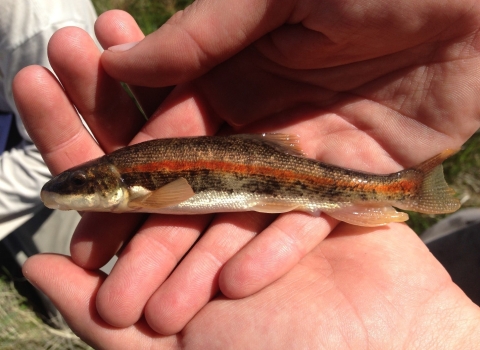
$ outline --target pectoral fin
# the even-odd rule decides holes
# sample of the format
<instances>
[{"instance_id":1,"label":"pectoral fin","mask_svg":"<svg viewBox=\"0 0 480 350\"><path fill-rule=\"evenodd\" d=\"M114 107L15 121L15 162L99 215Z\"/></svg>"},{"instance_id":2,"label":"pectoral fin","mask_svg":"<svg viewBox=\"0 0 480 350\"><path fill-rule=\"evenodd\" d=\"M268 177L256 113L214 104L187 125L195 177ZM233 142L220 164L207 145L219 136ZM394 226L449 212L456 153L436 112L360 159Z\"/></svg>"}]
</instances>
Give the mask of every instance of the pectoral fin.
<instances>
[{"instance_id":1,"label":"pectoral fin","mask_svg":"<svg viewBox=\"0 0 480 350\"><path fill-rule=\"evenodd\" d=\"M194 191L185 178L180 178L164 186L141 197L134 199L129 204L130 207L145 208L163 208L173 206L185 201L195 195Z\"/></svg>"},{"instance_id":2,"label":"pectoral fin","mask_svg":"<svg viewBox=\"0 0 480 350\"><path fill-rule=\"evenodd\" d=\"M402 222L408 220L408 214L401 212L397 212L392 206L376 207L372 207L356 205L351 205L325 211L327 214L336 219L342 221L355 225L364 226L369 226L371 227L384 225L393 222Z\"/></svg>"}]
</instances>

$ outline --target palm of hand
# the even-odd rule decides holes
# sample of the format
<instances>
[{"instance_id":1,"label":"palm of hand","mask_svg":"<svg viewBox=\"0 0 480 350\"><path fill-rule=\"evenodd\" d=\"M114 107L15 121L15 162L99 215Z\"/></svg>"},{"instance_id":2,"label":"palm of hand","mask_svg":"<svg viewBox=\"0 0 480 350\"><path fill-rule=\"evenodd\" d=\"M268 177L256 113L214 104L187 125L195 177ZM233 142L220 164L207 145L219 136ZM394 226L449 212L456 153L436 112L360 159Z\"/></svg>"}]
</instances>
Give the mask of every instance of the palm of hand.
<instances>
[{"instance_id":1,"label":"palm of hand","mask_svg":"<svg viewBox=\"0 0 480 350\"><path fill-rule=\"evenodd\" d=\"M302 147L309 155L334 164L375 172L389 172L413 165L446 148L457 148L478 127L475 76L463 74L477 61L473 44L466 27L464 33L454 33L456 40L438 36L439 41L409 42L403 36L397 45L378 45L377 52L369 39L370 31L357 35L358 42L368 48L360 57L350 57L357 49L330 52L320 45L315 52L320 59L314 63L275 59L266 37L194 81L178 85L163 102L161 108L132 141L136 142L153 137L210 133L226 128L220 116L241 131L279 131L302 135ZM221 319L214 316L243 312L235 305L244 303L247 310L254 312L267 300L262 321L266 322L275 311L275 300L297 320L305 314L282 302L297 298L301 306L315 298L318 309L304 318L311 324L298 323L299 327L323 327L327 325L317 315L326 313L324 306L338 305L342 312L350 308L351 313L338 314L349 319L348 329L365 329L365 340L371 340L370 318L353 317L353 312L369 314L378 312L376 320L387 319L392 309L365 296L383 297L395 306L403 294L398 289L398 277L386 272L402 270L410 277L415 271L420 280L427 278L427 271L418 271L418 261L409 268L397 260L389 266L383 245L375 244L376 254L359 266L362 260L355 248L368 236L373 240L376 235L358 235L364 229L341 224L322 244L318 245L337 223L328 218L311 218L301 214L281 215L269 228L232 258L234 254L270 223L271 218L261 215L218 216L210 227L217 227L207 233L167 281L163 282L209 221L206 217L190 218L187 226L184 219L151 217L127 246L118 265L96 294L95 278L82 272L71 263L63 262L66 271L76 271L69 280L78 279L84 297L94 295L99 313L111 324L126 327L136 322L144 311L149 324L158 331L166 334L178 332L219 289L229 297L248 296L272 282L268 288L244 300L215 300L202 309L183 332L187 340L189 332ZM118 96L102 88L88 94L67 81L78 74L72 64L60 56L61 33L51 44L52 64L73 101L87 120L106 151L129 141L142 124L136 119L132 128L120 130L106 135L105 128L114 125L108 117L104 122L97 117L103 100L107 105ZM76 263L89 268L99 268L137 229L139 221L105 217L100 224L87 216L72 243L72 255ZM89 152L78 152L67 160L58 154L72 154L70 145L59 139L46 143L40 131L33 131L35 121L29 120L34 135L50 166L58 171L101 153L88 141ZM139 39L135 28L102 38L102 18L98 25L100 41L106 46ZM277 49L287 53L290 43L307 52L313 43L280 42L275 38L282 32L288 40L297 28L285 27L271 34ZM420 293L418 286L412 286L415 296L400 312L415 313L428 295ZM149 106L156 106L161 102L155 90L141 101ZM398 246L389 248L396 257L411 247L397 241ZM79 325L78 314L69 318L79 332L93 325ZM148 331L142 318L137 327L129 327L129 332ZM453 291L453 286L442 277L431 293L446 285ZM344 248L338 239L347 228L349 245ZM293 321L279 314L275 321L279 327ZM83 101L94 95L96 103L88 108ZM350 284L359 286L357 295L348 294ZM101 337L107 326L96 316L102 326L95 334ZM388 231L405 231L402 225L393 225ZM236 236L235 242L225 237L225 229ZM100 58L94 57L88 67L95 67ZM126 121L132 119L125 111L119 118ZM118 107L103 113L112 115L122 109ZM47 258L40 258L47 272ZM217 326L219 330L228 323L223 320ZM82 39L85 46L94 51L91 44ZM53 298L61 292L49 289ZM63 311L68 314L73 310L64 305ZM432 258L424 252L422 262ZM52 286L36 283L47 290ZM119 106L129 105L123 98ZM382 238L381 244L387 245L387 238ZM455 104L451 102L452 93L456 98ZM384 325L395 325L395 319ZM339 321L331 327L342 327ZM332 293L322 292L330 287ZM293 268L287 275L273 282ZM386 267L378 272L377 266ZM93 69L91 76L99 73ZM242 227L244 221L252 222Z\"/></svg>"}]
</instances>

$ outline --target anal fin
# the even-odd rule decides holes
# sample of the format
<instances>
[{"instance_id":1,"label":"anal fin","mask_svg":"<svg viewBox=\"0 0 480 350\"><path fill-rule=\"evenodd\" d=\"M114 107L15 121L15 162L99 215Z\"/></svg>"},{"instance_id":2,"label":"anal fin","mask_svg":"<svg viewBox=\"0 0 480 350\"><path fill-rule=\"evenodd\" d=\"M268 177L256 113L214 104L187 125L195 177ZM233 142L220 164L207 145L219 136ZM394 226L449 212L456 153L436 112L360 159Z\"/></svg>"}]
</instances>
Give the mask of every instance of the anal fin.
<instances>
[{"instance_id":1,"label":"anal fin","mask_svg":"<svg viewBox=\"0 0 480 350\"><path fill-rule=\"evenodd\" d=\"M185 201L195 195L194 191L185 178L180 178L163 186L162 187L143 196L130 201L129 206L135 208L163 208L173 206Z\"/></svg>"},{"instance_id":2,"label":"anal fin","mask_svg":"<svg viewBox=\"0 0 480 350\"><path fill-rule=\"evenodd\" d=\"M349 223L354 225L371 227L384 225L393 222L402 222L408 220L408 214L396 211L392 206L373 206L349 205L330 210L325 210L326 213L335 219Z\"/></svg>"}]
</instances>

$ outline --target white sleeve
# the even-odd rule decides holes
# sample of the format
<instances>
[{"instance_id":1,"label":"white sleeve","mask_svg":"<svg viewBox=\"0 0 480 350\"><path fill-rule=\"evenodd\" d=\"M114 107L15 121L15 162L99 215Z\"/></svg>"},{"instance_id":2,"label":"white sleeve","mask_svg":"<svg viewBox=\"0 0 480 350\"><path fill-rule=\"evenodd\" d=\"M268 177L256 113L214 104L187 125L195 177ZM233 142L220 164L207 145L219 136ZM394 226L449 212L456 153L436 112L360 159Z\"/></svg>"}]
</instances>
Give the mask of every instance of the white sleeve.
<instances>
[{"instance_id":1,"label":"white sleeve","mask_svg":"<svg viewBox=\"0 0 480 350\"><path fill-rule=\"evenodd\" d=\"M8 152L4 152L0 158L0 222L39 210L43 204L40 199L39 194L41 188L46 181L48 181L51 175L36 147L31 143L27 141L23 141L18 147L12 149Z\"/></svg>"},{"instance_id":2,"label":"white sleeve","mask_svg":"<svg viewBox=\"0 0 480 350\"><path fill-rule=\"evenodd\" d=\"M39 197L40 190L43 185L50 177L50 173L37 149L31 142L19 117L13 98L11 84L16 73L27 65L36 64L50 68L47 55L47 44L52 34L57 30L66 26L76 26L86 30L93 38L96 15L90 0L77 0L73 1L59 0L0 0L0 110L13 112L17 118L17 126L24 141L17 147L0 155L0 223L27 213L36 212L42 204Z\"/></svg>"}]
</instances>

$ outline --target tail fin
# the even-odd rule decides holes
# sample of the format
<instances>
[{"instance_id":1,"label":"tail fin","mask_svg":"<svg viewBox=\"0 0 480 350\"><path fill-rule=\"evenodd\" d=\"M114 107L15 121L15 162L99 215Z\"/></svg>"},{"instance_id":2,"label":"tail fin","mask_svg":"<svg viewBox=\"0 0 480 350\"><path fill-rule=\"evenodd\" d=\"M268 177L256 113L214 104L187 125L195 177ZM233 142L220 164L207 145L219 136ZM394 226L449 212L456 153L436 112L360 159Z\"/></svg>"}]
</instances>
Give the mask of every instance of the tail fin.
<instances>
[{"instance_id":1,"label":"tail fin","mask_svg":"<svg viewBox=\"0 0 480 350\"><path fill-rule=\"evenodd\" d=\"M451 213L459 209L461 204L459 200L455 197L455 191L449 187L444 178L442 162L458 151L448 149L413 168L404 170L406 177L414 176L422 182L416 195L395 205L399 208L429 214Z\"/></svg>"}]
</instances>

